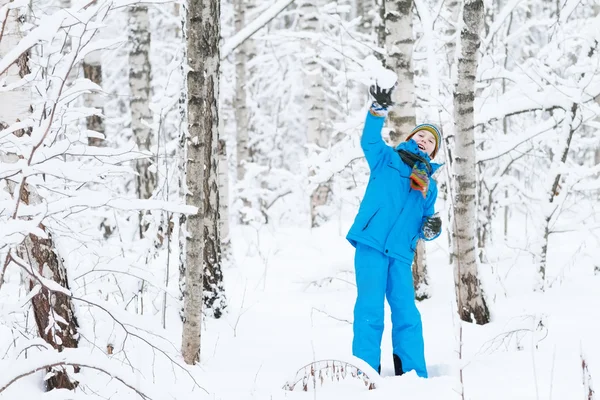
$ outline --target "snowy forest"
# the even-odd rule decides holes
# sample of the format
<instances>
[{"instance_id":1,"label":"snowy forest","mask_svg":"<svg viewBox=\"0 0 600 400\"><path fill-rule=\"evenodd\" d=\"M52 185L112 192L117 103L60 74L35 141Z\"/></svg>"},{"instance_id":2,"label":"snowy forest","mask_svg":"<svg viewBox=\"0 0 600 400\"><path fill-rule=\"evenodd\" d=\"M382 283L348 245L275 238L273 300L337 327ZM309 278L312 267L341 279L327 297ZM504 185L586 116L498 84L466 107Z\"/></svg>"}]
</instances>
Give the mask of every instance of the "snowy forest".
<instances>
[{"instance_id":1,"label":"snowy forest","mask_svg":"<svg viewBox=\"0 0 600 400\"><path fill-rule=\"evenodd\" d=\"M599 0L0 0L0 400L35 399L269 400L288 399L464 399L600 400L600 11ZM442 235L434 241L418 240L412 263L414 298L422 319L428 379L411 372L395 377L387 303L379 373L352 355L353 309L357 294L353 248L346 238L371 177L360 140L372 100L369 90L389 70L398 76L382 135L389 147L402 143L417 124L436 124L443 138L435 161L443 165L433 176L438 188L435 210L442 219Z\"/></svg>"}]
</instances>

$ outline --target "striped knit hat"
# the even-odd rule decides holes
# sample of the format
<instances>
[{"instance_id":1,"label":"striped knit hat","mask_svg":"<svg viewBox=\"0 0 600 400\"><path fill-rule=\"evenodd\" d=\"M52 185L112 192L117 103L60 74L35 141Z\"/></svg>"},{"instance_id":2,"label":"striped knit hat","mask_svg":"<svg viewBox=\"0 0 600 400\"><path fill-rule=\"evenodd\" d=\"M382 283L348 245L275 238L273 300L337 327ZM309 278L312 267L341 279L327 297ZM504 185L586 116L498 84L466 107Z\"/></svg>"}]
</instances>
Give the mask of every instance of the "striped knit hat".
<instances>
[{"instance_id":1,"label":"striped knit hat","mask_svg":"<svg viewBox=\"0 0 600 400\"><path fill-rule=\"evenodd\" d=\"M436 125L430 124L421 124L415 127L411 132L406 139L406 141L410 140L417 132L424 130L432 133L436 141L436 145L430 157L432 159L434 159L442 143L442 137L441 133L439 129Z\"/></svg>"}]
</instances>

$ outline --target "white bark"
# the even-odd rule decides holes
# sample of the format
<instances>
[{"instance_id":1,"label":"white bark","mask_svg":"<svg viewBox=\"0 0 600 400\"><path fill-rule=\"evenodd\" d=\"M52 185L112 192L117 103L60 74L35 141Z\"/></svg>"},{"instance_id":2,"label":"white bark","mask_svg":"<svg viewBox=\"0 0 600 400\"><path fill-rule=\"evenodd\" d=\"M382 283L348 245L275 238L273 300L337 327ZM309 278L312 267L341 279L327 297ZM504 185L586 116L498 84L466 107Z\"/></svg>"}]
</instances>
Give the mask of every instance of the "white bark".
<instances>
[{"instance_id":1,"label":"white bark","mask_svg":"<svg viewBox=\"0 0 600 400\"><path fill-rule=\"evenodd\" d=\"M245 165L249 160L248 137L249 139L248 124L248 115L246 85L246 76L247 46L244 44L238 48L235 56L236 70L235 110L237 147L237 177L238 181L243 179L246 171ZM235 28L238 33L242 30L245 24L247 3L253 1L235 0Z\"/></svg>"},{"instance_id":2,"label":"white bark","mask_svg":"<svg viewBox=\"0 0 600 400\"><path fill-rule=\"evenodd\" d=\"M220 0L189 0L186 18L186 28L187 58L189 66L187 77L187 113L188 129L186 167L186 204L199 207L199 213L188 216L187 223L184 304L184 319L182 337L182 354L186 363L195 365L200 359L200 344L204 278L203 273L204 262L214 263L205 267L209 270L220 261L218 227L218 183L216 147L218 143L218 96L219 74Z\"/></svg>"},{"instance_id":3,"label":"white bark","mask_svg":"<svg viewBox=\"0 0 600 400\"><path fill-rule=\"evenodd\" d=\"M219 177L219 208L220 219L219 230L221 238L221 251L223 260L231 260L231 240L229 234L230 229L229 224L229 183L228 164L226 148L226 143L224 139L219 139L219 147L218 151L219 163L218 169Z\"/></svg>"},{"instance_id":4,"label":"white bark","mask_svg":"<svg viewBox=\"0 0 600 400\"><path fill-rule=\"evenodd\" d=\"M37 292L31 299L33 314L39 336L59 352L66 348L78 348L78 324L70 297L61 291L53 291L46 287L38 288L39 282L27 275L24 281L28 293L35 288ZM51 234L41 222L37 228L45 232L45 239L32 234L27 235L17 249L16 256L11 256L13 263L18 257L20 266L30 268L42 277L57 283L63 288L69 289L66 269L56 247ZM30 85L24 85L17 89L0 93L0 132L7 126L30 117L32 97ZM0 17L3 21L0 37L0 60L10 50L15 47L22 37L19 10L13 9ZM11 194L18 202L32 206L42 204L42 199L32 186L26 183L27 178L23 177L18 184L9 180L8 186ZM73 390L78 383L70 377L64 368L46 369L54 374L44 381L45 390L62 389ZM25 52L0 78L6 79L6 83L16 82L29 73L29 52ZM0 153L1 162L13 163L18 160L17 154ZM15 136L31 135L29 130L14 131ZM10 1L0 0L0 9ZM7 259L5 264L1 266L3 275L9 260ZM3 276L0 276L0 287L2 283ZM79 372L79 368L75 367L75 372Z\"/></svg>"},{"instance_id":5,"label":"white bark","mask_svg":"<svg viewBox=\"0 0 600 400\"><path fill-rule=\"evenodd\" d=\"M553 156L549 174L546 178L544 194L544 202L541 207L542 211L539 218L538 225L539 232L538 235L539 245L534 254L534 265L536 265L537 271L536 280L534 284L534 290L543 292L545 288L548 244L550 232L550 222L554 214L559 207L559 202L555 202L556 198L561 194L560 184L562 175L560 171L566 162L570 147L571 142L575 131L574 123L577 111L577 105L573 104L571 110L567 111L563 125L563 129L557 143L552 152Z\"/></svg>"},{"instance_id":6,"label":"white bark","mask_svg":"<svg viewBox=\"0 0 600 400\"><path fill-rule=\"evenodd\" d=\"M388 118L388 125L390 129L390 138L393 145L397 145L416 126L414 73L412 65L412 59L414 43L413 35L412 12L413 0L385 0L384 20L386 33L385 41L387 54L386 61L386 66L398 74L398 82L392 96L395 105L390 111Z\"/></svg>"},{"instance_id":7,"label":"white bark","mask_svg":"<svg viewBox=\"0 0 600 400\"><path fill-rule=\"evenodd\" d=\"M375 9L375 1L371 0L353 0L352 14L352 18L361 18L361 23L359 29L362 32L368 32L373 19L369 13Z\"/></svg>"},{"instance_id":8,"label":"white bark","mask_svg":"<svg viewBox=\"0 0 600 400\"><path fill-rule=\"evenodd\" d=\"M228 40L223 47L221 53L221 60L225 59L233 51L259 30L266 25L281 13L286 8L295 0L279 0L254 20L238 31L236 27L237 34ZM250 11L253 3L249 2L246 11Z\"/></svg>"},{"instance_id":9,"label":"white bark","mask_svg":"<svg viewBox=\"0 0 600 400\"><path fill-rule=\"evenodd\" d=\"M412 57L414 44L413 35L412 10L413 0L385 0L384 20L386 35L385 41L387 53L386 62L387 67L395 72L399 78L396 89L393 93L393 100L396 104L390 111L388 118L388 125L390 129L390 138L394 146L401 142L416 125L415 94L414 74L412 62ZM416 300L422 300L428 298L428 282L425 244L419 240L413 264L413 275Z\"/></svg>"},{"instance_id":10,"label":"white bark","mask_svg":"<svg viewBox=\"0 0 600 400\"><path fill-rule=\"evenodd\" d=\"M101 86L102 82L102 68L100 51L97 51L85 57L83 64L84 77ZM104 102L102 96L98 93L93 92L84 95L84 105L87 107L91 107L103 110ZM105 130L103 119L97 115L87 117L87 129L93 131L98 132L99 136L103 137ZM102 146L104 141L103 138L95 137L88 137L88 144L91 146Z\"/></svg>"},{"instance_id":11,"label":"white bark","mask_svg":"<svg viewBox=\"0 0 600 400\"><path fill-rule=\"evenodd\" d=\"M30 115L30 107L32 99L29 85L26 85L11 91L4 91L0 92L0 123L8 125L17 121L22 121ZM18 10L14 9L7 13L4 26L4 30L0 34L0 59L17 45L22 36L18 19L19 15ZM22 65L26 67L29 54L29 52L20 57L19 62L11 65L5 73L0 75L0 79L2 79L6 85L19 81L26 71L20 67ZM8 0L0 0L0 9L11 2ZM4 20L6 15L1 15L0 19Z\"/></svg>"},{"instance_id":12,"label":"white bark","mask_svg":"<svg viewBox=\"0 0 600 400\"><path fill-rule=\"evenodd\" d=\"M129 82L130 94L131 126L137 145L141 151L150 151L152 143L152 131L151 127L153 117L150 109L151 77L151 66L149 58L151 35L150 36L148 10L146 5L134 5L129 8L128 30L130 43L129 56ZM156 184L155 174L150 171L151 159L146 158L137 161L135 167L137 173L136 180L136 190L139 199L147 199L151 197Z\"/></svg>"},{"instance_id":13,"label":"white bark","mask_svg":"<svg viewBox=\"0 0 600 400\"><path fill-rule=\"evenodd\" d=\"M326 149L329 144L328 136L323 123L326 119L325 102L325 95L323 85L323 70L316 60L319 56L320 47L316 40L309 43L304 64L306 93L304 97L307 116L307 141L311 149ZM323 221L324 216L319 212L319 207L326 205L329 200L331 190L329 182L323 182L318 184L310 195L311 226L315 227L320 225ZM311 34L315 34L320 31L320 23L318 13L318 1L303 0L299 5L301 18L301 29ZM308 176L313 176L314 172L310 168Z\"/></svg>"},{"instance_id":14,"label":"white bark","mask_svg":"<svg viewBox=\"0 0 600 400\"><path fill-rule=\"evenodd\" d=\"M476 240L477 215L476 168L476 156L474 134L474 112L475 84L478 62L478 50L481 42L480 33L483 25L484 7L482 0L469 0L464 3L463 15L464 23L460 36L460 53L457 64L458 68L457 81L454 94L455 146L453 157L454 192L453 243L455 283L459 317L464 321L482 324L489 322L489 313L478 276L478 262Z\"/></svg>"}]
</instances>

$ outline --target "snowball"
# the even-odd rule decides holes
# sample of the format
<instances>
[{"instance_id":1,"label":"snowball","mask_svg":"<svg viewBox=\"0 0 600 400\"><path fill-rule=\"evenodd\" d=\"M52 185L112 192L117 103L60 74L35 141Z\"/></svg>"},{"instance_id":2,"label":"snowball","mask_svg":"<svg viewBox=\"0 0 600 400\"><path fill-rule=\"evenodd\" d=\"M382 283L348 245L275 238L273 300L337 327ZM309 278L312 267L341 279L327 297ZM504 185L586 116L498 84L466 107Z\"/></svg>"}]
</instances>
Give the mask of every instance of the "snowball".
<instances>
[{"instance_id":1,"label":"snowball","mask_svg":"<svg viewBox=\"0 0 600 400\"><path fill-rule=\"evenodd\" d=\"M396 73L387 69L383 69L377 73L376 79L378 86L383 89L387 89L391 88L395 85L397 81L397 77Z\"/></svg>"},{"instance_id":2,"label":"snowball","mask_svg":"<svg viewBox=\"0 0 600 400\"><path fill-rule=\"evenodd\" d=\"M383 89L387 89L391 88L395 85L397 81L397 77L396 73L383 67L380 61L373 55L369 55L364 59L362 63L365 73L369 78L369 80L377 83L379 87Z\"/></svg>"}]
</instances>

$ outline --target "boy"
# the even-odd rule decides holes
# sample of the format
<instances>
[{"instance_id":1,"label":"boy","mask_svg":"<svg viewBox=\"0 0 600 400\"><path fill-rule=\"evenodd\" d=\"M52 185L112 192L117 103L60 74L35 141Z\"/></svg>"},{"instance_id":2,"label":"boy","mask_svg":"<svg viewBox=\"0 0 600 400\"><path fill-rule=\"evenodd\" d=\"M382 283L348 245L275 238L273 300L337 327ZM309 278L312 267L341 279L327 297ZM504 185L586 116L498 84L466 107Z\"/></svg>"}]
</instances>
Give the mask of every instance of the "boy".
<instances>
[{"instance_id":1,"label":"boy","mask_svg":"<svg viewBox=\"0 0 600 400\"><path fill-rule=\"evenodd\" d=\"M441 166L430 162L435 156L441 145L441 133L434 125L428 124L419 125L410 133L406 140L395 148L387 146L380 134L390 105L392 88L385 91L374 85L369 91L375 100L368 113L361 138L361 145L370 169L370 176L366 191L358 213L346 239L356 248L355 261L357 296L354 313L352 353L366 362L380 373L381 340L384 328L384 297L391 307L393 355L395 374L400 375L414 369L419 377L427 378L422 331L421 316L415 304L412 272L411 267L418 239L432 240L439 236L441 229L441 219L433 213L437 194L437 184L430 176Z\"/></svg>"}]
</instances>

